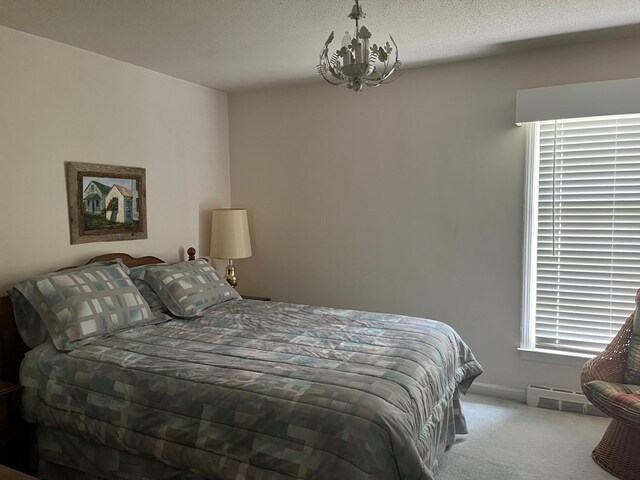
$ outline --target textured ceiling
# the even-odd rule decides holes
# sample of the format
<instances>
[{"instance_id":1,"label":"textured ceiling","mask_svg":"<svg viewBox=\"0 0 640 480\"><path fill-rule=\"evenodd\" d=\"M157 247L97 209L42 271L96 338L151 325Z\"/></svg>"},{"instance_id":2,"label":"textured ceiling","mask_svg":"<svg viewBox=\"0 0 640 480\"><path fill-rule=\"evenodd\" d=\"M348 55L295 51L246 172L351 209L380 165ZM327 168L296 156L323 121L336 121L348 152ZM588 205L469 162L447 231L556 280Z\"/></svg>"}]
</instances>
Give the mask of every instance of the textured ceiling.
<instances>
[{"instance_id":1,"label":"textured ceiling","mask_svg":"<svg viewBox=\"0 0 640 480\"><path fill-rule=\"evenodd\" d=\"M316 67L319 50L330 32L335 29L338 40L354 23L347 18L353 0L0 0L0 25L31 33L224 91L317 79ZM405 67L410 67L537 46L583 42L618 37L640 35L640 0L361 0L367 17L364 23L373 34L373 41L384 42L390 32L396 41Z\"/></svg>"}]
</instances>

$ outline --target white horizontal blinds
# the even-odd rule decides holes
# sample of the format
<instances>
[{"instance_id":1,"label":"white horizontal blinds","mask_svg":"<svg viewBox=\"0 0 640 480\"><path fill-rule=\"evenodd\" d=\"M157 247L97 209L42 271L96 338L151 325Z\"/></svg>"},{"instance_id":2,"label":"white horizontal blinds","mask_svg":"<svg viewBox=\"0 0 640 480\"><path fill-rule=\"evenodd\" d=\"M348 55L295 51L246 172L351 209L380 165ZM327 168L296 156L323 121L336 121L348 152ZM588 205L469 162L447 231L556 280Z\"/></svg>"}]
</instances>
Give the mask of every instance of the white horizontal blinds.
<instances>
[{"instance_id":1,"label":"white horizontal blinds","mask_svg":"<svg viewBox=\"0 0 640 480\"><path fill-rule=\"evenodd\" d=\"M635 307L634 296L640 285L640 115L611 116L539 122L539 183L537 251L535 286L535 347L581 353L595 353L603 350Z\"/></svg>"}]
</instances>

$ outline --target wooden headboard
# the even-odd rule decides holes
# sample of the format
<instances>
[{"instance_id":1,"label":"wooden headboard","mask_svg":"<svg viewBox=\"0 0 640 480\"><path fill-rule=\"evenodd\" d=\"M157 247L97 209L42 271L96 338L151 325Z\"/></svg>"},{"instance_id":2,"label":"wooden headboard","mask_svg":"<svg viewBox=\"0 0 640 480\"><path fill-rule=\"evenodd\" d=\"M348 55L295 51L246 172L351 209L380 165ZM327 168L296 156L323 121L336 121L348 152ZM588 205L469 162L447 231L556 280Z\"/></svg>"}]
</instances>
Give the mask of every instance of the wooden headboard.
<instances>
[{"instance_id":1,"label":"wooden headboard","mask_svg":"<svg viewBox=\"0 0 640 480\"><path fill-rule=\"evenodd\" d=\"M0 380L8 381L15 384L19 383L19 371L21 363L28 348L23 342L16 328L11 301L7 295L0 298ZM142 265L160 263L165 261L153 256L134 257L124 253L109 253L97 256L85 263L85 265L96 262L112 260L117 258L122 259L123 263L131 268ZM189 260L194 260L196 251L192 246L187 251ZM60 271L75 267L66 267L58 270Z\"/></svg>"}]
</instances>

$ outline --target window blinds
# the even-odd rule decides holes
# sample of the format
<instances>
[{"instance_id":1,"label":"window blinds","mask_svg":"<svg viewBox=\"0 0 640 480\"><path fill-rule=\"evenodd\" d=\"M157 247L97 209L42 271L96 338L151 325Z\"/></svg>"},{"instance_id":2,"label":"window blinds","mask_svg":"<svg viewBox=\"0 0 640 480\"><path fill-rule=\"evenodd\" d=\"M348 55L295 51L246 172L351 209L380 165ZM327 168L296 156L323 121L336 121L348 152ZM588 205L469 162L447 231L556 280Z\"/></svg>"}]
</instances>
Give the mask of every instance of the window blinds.
<instances>
[{"instance_id":1,"label":"window blinds","mask_svg":"<svg viewBox=\"0 0 640 480\"><path fill-rule=\"evenodd\" d=\"M535 348L547 349L586 354L600 352L606 346L635 307L634 296L640 285L640 115L624 115L539 122L539 137L537 225L533 279L535 294Z\"/></svg>"}]
</instances>

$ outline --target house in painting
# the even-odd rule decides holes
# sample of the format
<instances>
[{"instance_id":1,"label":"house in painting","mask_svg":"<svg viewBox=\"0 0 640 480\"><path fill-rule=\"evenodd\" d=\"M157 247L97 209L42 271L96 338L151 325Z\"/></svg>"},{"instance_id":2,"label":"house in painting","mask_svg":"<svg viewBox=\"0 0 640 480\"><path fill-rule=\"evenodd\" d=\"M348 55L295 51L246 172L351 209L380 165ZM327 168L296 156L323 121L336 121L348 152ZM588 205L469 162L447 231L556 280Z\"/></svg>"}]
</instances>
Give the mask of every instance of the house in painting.
<instances>
[{"instance_id":1,"label":"house in painting","mask_svg":"<svg viewBox=\"0 0 640 480\"><path fill-rule=\"evenodd\" d=\"M106 219L113 222L122 223L132 223L139 220L139 211L138 211L136 182L132 182L133 188L130 189L118 184L114 184L109 191L105 198L106 209L105 214Z\"/></svg>"},{"instance_id":2,"label":"house in painting","mask_svg":"<svg viewBox=\"0 0 640 480\"><path fill-rule=\"evenodd\" d=\"M106 206L105 199L111 188L110 186L101 183L94 180L88 184L83 193L83 204L85 213L100 215Z\"/></svg>"}]
</instances>

